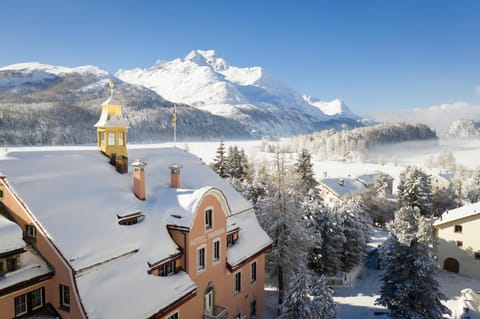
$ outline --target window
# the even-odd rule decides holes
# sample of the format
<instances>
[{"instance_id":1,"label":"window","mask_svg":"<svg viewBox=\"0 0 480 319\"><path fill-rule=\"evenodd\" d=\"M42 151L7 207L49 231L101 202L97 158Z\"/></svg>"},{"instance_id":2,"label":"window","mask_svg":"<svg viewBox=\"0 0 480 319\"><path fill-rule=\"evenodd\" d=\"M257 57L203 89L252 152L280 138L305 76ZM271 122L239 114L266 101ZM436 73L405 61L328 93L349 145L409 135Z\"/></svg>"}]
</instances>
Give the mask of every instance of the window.
<instances>
[{"instance_id":1,"label":"window","mask_svg":"<svg viewBox=\"0 0 480 319\"><path fill-rule=\"evenodd\" d=\"M237 229L227 234L227 247L229 247L235 244L239 237L239 230Z\"/></svg>"},{"instance_id":2,"label":"window","mask_svg":"<svg viewBox=\"0 0 480 319\"><path fill-rule=\"evenodd\" d=\"M15 316L17 317L19 316L27 313L27 295L25 294L14 298L15 312Z\"/></svg>"},{"instance_id":3,"label":"window","mask_svg":"<svg viewBox=\"0 0 480 319\"><path fill-rule=\"evenodd\" d=\"M119 225L124 225L128 226L136 224L141 222L145 219L145 215L139 211L137 212L136 212L124 215L118 215L117 213L117 217Z\"/></svg>"},{"instance_id":4,"label":"window","mask_svg":"<svg viewBox=\"0 0 480 319\"><path fill-rule=\"evenodd\" d=\"M220 239L213 241L213 263L216 263L220 261Z\"/></svg>"},{"instance_id":5,"label":"window","mask_svg":"<svg viewBox=\"0 0 480 319\"><path fill-rule=\"evenodd\" d=\"M454 232L457 233L462 233L462 225L455 225L454 228Z\"/></svg>"},{"instance_id":6,"label":"window","mask_svg":"<svg viewBox=\"0 0 480 319\"><path fill-rule=\"evenodd\" d=\"M3 192L4 191L0 189L0 199L2 199L4 195Z\"/></svg>"},{"instance_id":7,"label":"window","mask_svg":"<svg viewBox=\"0 0 480 319\"><path fill-rule=\"evenodd\" d=\"M30 298L31 302L32 310L35 310L42 307L43 305L43 292L42 288L40 288L35 290L30 293Z\"/></svg>"},{"instance_id":8,"label":"window","mask_svg":"<svg viewBox=\"0 0 480 319\"><path fill-rule=\"evenodd\" d=\"M256 300L253 300L250 304L250 318L252 319L256 318Z\"/></svg>"},{"instance_id":9,"label":"window","mask_svg":"<svg viewBox=\"0 0 480 319\"><path fill-rule=\"evenodd\" d=\"M36 238L36 227L33 225L26 225L26 236L32 238Z\"/></svg>"},{"instance_id":10,"label":"window","mask_svg":"<svg viewBox=\"0 0 480 319\"><path fill-rule=\"evenodd\" d=\"M14 256L16 257L7 258L7 272L13 271L19 268L19 258L18 256Z\"/></svg>"},{"instance_id":11,"label":"window","mask_svg":"<svg viewBox=\"0 0 480 319\"><path fill-rule=\"evenodd\" d=\"M200 271L205 270L205 247L204 247L197 249L197 271Z\"/></svg>"},{"instance_id":12,"label":"window","mask_svg":"<svg viewBox=\"0 0 480 319\"><path fill-rule=\"evenodd\" d=\"M0 260L0 276L4 274L3 273L5 272L4 266L4 264L3 260Z\"/></svg>"},{"instance_id":13,"label":"window","mask_svg":"<svg viewBox=\"0 0 480 319\"><path fill-rule=\"evenodd\" d=\"M211 209L209 209L205 211L205 229L212 229L213 227L213 210Z\"/></svg>"},{"instance_id":14,"label":"window","mask_svg":"<svg viewBox=\"0 0 480 319\"><path fill-rule=\"evenodd\" d=\"M103 146L105 145L105 134L106 133L102 132L100 134L100 145Z\"/></svg>"},{"instance_id":15,"label":"window","mask_svg":"<svg viewBox=\"0 0 480 319\"><path fill-rule=\"evenodd\" d=\"M65 285L60 285L60 306L64 308L70 308L70 296L69 287Z\"/></svg>"},{"instance_id":16,"label":"window","mask_svg":"<svg viewBox=\"0 0 480 319\"><path fill-rule=\"evenodd\" d=\"M241 272L237 272L234 276L234 294L237 294L241 292Z\"/></svg>"},{"instance_id":17,"label":"window","mask_svg":"<svg viewBox=\"0 0 480 319\"><path fill-rule=\"evenodd\" d=\"M179 314L180 313L177 312L173 313L174 314L168 316L167 319L179 319Z\"/></svg>"},{"instance_id":18,"label":"window","mask_svg":"<svg viewBox=\"0 0 480 319\"><path fill-rule=\"evenodd\" d=\"M110 133L112 132L108 133L108 146L115 146L115 133Z\"/></svg>"},{"instance_id":19,"label":"window","mask_svg":"<svg viewBox=\"0 0 480 319\"><path fill-rule=\"evenodd\" d=\"M124 144L124 140L123 133L119 133L118 136L118 144L119 146L123 146Z\"/></svg>"},{"instance_id":20,"label":"window","mask_svg":"<svg viewBox=\"0 0 480 319\"><path fill-rule=\"evenodd\" d=\"M463 241L456 241L457 248L458 247L463 247Z\"/></svg>"},{"instance_id":21,"label":"window","mask_svg":"<svg viewBox=\"0 0 480 319\"><path fill-rule=\"evenodd\" d=\"M234 234L228 234L227 237L227 246L229 247L233 245L234 244L233 235Z\"/></svg>"},{"instance_id":22,"label":"window","mask_svg":"<svg viewBox=\"0 0 480 319\"><path fill-rule=\"evenodd\" d=\"M175 261L172 261L164 265L159 268L159 276L169 276L175 273Z\"/></svg>"},{"instance_id":23,"label":"window","mask_svg":"<svg viewBox=\"0 0 480 319\"><path fill-rule=\"evenodd\" d=\"M256 268L257 264L256 261L251 263L251 276L250 280L251 278L251 283L255 282L257 278L257 266Z\"/></svg>"},{"instance_id":24,"label":"window","mask_svg":"<svg viewBox=\"0 0 480 319\"><path fill-rule=\"evenodd\" d=\"M474 258L477 260L480 260L480 252L475 252L474 254Z\"/></svg>"}]
</instances>

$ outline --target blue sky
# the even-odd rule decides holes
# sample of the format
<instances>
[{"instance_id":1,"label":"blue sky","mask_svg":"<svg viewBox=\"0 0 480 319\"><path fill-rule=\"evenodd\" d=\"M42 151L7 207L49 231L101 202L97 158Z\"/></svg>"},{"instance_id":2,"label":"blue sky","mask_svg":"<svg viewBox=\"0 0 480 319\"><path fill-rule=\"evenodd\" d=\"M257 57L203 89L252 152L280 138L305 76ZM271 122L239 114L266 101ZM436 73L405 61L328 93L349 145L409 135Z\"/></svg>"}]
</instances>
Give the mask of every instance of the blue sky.
<instances>
[{"instance_id":1,"label":"blue sky","mask_svg":"<svg viewBox=\"0 0 480 319\"><path fill-rule=\"evenodd\" d=\"M0 49L0 66L22 62L33 61L64 66L95 65L112 73L121 68L150 67L157 59L168 60L187 55L192 49L213 49L231 64L242 67L258 65L299 92L326 100L342 98L355 113L364 114L377 110L395 110L462 101L473 104L480 103L480 0L414 0L248 1L209 0L197 1L145 1L5 0L0 2L0 26L2 42Z\"/></svg>"}]
</instances>

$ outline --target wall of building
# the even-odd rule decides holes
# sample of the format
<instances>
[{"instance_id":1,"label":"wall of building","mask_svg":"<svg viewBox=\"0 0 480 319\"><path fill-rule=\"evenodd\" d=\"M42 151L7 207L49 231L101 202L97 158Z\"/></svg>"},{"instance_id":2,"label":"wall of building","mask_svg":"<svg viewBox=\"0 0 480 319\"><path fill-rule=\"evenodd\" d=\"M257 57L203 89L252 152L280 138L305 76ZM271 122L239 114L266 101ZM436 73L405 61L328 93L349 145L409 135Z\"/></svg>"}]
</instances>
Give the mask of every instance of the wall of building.
<instances>
[{"instance_id":1,"label":"wall of building","mask_svg":"<svg viewBox=\"0 0 480 319\"><path fill-rule=\"evenodd\" d=\"M191 278L198 284L198 291L196 296L178 308L180 318L202 319L205 311L205 302L204 297L207 291L213 288L214 292L214 304L229 308L228 318L233 318L237 313L246 318L250 318L250 304L255 299L257 311L256 318L263 319L264 299L264 278L265 256L264 252L252 257L244 262L241 266L231 272L228 270L226 261L227 249L226 235L227 231L227 221L224 210L226 203L220 198L214 194L209 194L204 197L197 210L190 232L186 232L186 248L182 233L177 230L171 231L172 237L184 250L185 254L187 271ZM205 270L197 270L198 250L205 246ZM210 230L205 228L205 212L208 208L213 210L213 226ZM213 242L220 239L220 259L217 263L213 261ZM241 292L234 293L234 277L237 272L241 272ZM256 282L251 282L251 262L256 262ZM169 312L162 318L168 318L173 312Z\"/></svg>"},{"instance_id":2,"label":"wall of building","mask_svg":"<svg viewBox=\"0 0 480 319\"><path fill-rule=\"evenodd\" d=\"M61 255L53 245L46 237L39 224L35 221L27 210L24 204L12 191L8 186L3 179L0 179L0 185L4 191L4 196L2 200L3 204L10 210L16 223L24 230L26 225L34 225L36 228L36 238L35 247L46 260L55 268L55 276L45 283L45 302L52 304L63 319L75 319L84 318L79 299L73 279L72 269L68 265ZM60 302L60 285L67 285L70 289L70 308L61 307ZM0 305L0 314L3 310L3 305Z\"/></svg>"},{"instance_id":3,"label":"wall of building","mask_svg":"<svg viewBox=\"0 0 480 319\"><path fill-rule=\"evenodd\" d=\"M15 318L15 297L28 293L39 288L45 288L45 295L44 299L46 304L48 303L47 296L46 296L48 288L46 288L50 286L50 280L42 282L30 286L2 296L0 296L0 318Z\"/></svg>"},{"instance_id":4,"label":"wall of building","mask_svg":"<svg viewBox=\"0 0 480 319\"><path fill-rule=\"evenodd\" d=\"M479 231L480 227L480 215L477 215L447 223L436 227L436 234L438 241L438 251L437 256L440 267L444 268L444 263L447 258L455 258L459 264L459 273L465 275L480 278L480 259L475 259L475 252L480 253L480 235ZM459 225L463 227L461 232L455 232L455 225ZM462 242L462 247L457 246L457 242Z\"/></svg>"}]
</instances>

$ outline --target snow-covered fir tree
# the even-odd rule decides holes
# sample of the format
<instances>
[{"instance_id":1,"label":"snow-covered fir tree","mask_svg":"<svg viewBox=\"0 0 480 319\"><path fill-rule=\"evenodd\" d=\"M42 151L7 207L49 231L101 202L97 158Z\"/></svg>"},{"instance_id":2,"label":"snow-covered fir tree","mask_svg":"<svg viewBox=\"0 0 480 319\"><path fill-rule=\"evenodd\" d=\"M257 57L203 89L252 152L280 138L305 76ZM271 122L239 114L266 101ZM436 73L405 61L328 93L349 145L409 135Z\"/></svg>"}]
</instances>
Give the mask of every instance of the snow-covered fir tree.
<instances>
[{"instance_id":1,"label":"snow-covered fir tree","mask_svg":"<svg viewBox=\"0 0 480 319\"><path fill-rule=\"evenodd\" d=\"M311 159L311 155L305 148L298 154L298 158L294 166L294 169L297 180L297 183L301 190L304 194L308 194L312 190L314 190L317 183L316 179L314 178L313 165Z\"/></svg>"},{"instance_id":2,"label":"snow-covered fir tree","mask_svg":"<svg viewBox=\"0 0 480 319\"><path fill-rule=\"evenodd\" d=\"M456 208L458 207L457 203L458 203L457 195L454 190L452 185L445 189L439 189L433 192L432 199L432 216L439 216L447 210Z\"/></svg>"},{"instance_id":3,"label":"snow-covered fir tree","mask_svg":"<svg viewBox=\"0 0 480 319\"><path fill-rule=\"evenodd\" d=\"M432 248L433 237L431 220L420 214L419 209L410 207L402 207L397 213L394 221L390 228L391 236L385 244L381 254L381 259L383 267L381 295L375 302L387 307L392 318L405 319L440 319L445 314L449 314L450 310L442 304L440 300L446 300L446 296L440 291L438 283L435 278L438 267L432 258Z\"/></svg>"},{"instance_id":4,"label":"snow-covered fir tree","mask_svg":"<svg viewBox=\"0 0 480 319\"><path fill-rule=\"evenodd\" d=\"M344 235L342 224L339 214L333 213L330 209L323 207L319 201L313 198L309 202L306 206L306 213L313 217L313 225L315 232L315 236L308 254L308 267L316 273L320 275L335 275L342 271L343 267L342 259L343 255L342 248L345 244L347 240Z\"/></svg>"},{"instance_id":5,"label":"snow-covered fir tree","mask_svg":"<svg viewBox=\"0 0 480 319\"><path fill-rule=\"evenodd\" d=\"M341 221L342 228L345 239L342 249L342 271L349 272L363 261L367 255L367 246L369 239L371 221L364 205L360 198L351 198L345 203L336 206L335 211Z\"/></svg>"},{"instance_id":6,"label":"snow-covered fir tree","mask_svg":"<svg viewBox=\"0 0 480 319\"><path fill-rule=\"evenodd\" d=\"M216 152L216 156L213 163L211 165L212 169L220 176L223 177L221 178L226 177L225 173L226 165L226 153L223 139L222 139L218 148Z\"/></svg>"},{"instance_id":7,"label":"snow-covered fir tree","mask_svg":"<svg viewBox=\"0 0 480 319\"><path fill-rule=\"evenodd\" d=\"M287 319L312 318L333 319L337 318L337 308L333 301L333 290L326 285L324 276L319 277L304 271L300 271L292 276L282 307L282 314L278 318Z\"/></svg>"},{"instance_id":8,"label":"snow-covered fir tree","mask_svg":"<svg viewBox=\"0 0 480 319\"><path fill-rule=\"evenodd\" d=\"M249 176L249 167L248 160L243 149L240 149L236 146L231 146L228 150L228 154L225 161L225 175L231 178L243 180Z\"/></svg>"},{"instance_id":9,"label":"snow-covered fir tree","mask_svg":"<svg viewBox=\"0 0 480 319\"><path fill-rule=\"evenodd\" d=\"M259 198L256 207L259 220L262 226L274 242L271 249L267 256L267 264L277 278L279 292L278 297L278 304L283 303L284 287L287 280L287 275L296 271L297 267L301 267L301 261L305 260L309 240L301 205L302 201L303 195L299 193L293 183L292 172L286 168L284 159L278 152L272 174L267 177L265 188L265 195Z\"/></svg>"},{"instance_id":10,"label":"snow-covered fir tree","mask_svg":"<svg viewBox=\"0 0 480 319\"><path fill-rule=\"evenodd\" d=\"M467 195L469 199L472 203L479 202L480 200L480 168L478 168L473 172L473 176L470 184L468 188Z\"/></svg>"},{"instance_id":11,"label":"snow-covered fir tree","mask_svg":"<svg viewBox=\"0 0 480 319\"><path fill-rule=\"evenodd\" d=\"M400 206L405 207L410 207L414 208L417 207L422 215L427 216L431 216L432 204L432 189L428 175L420 169L409 165L400 175L400 182L398 186L398 193Z\"/></svg>"}]
</instances>

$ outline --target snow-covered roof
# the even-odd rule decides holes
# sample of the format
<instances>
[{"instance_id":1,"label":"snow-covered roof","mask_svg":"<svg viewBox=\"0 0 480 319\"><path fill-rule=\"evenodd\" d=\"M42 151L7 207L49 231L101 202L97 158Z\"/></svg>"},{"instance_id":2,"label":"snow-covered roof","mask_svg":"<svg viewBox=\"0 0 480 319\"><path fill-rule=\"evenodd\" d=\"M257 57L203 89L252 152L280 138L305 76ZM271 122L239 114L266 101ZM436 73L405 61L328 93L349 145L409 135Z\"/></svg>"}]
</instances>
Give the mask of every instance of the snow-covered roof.
<instances>
[{"instance_id":1,"label":"snow-covered roof","mask_svg":"<svg viewBox=\"0 0 480 319\"><path fill-rule=\"evenodd\" d=\"M8 272L0 277L0 292L2 290L32 279L46 275L53 272L53 271L37 252L32 249L33 248L28 247L25 252L22 253L20 260L20 267L14 271Z\"/></svg>"},{"instance_id":2,"label":"snow-covered roof","mask_svg":"<svg viewBox=\"0 0 480 319\"><path fill-rule=\"evenodd\" d=\"M0 254L8 253L9 252L24 248L26 245L23 239L23 233L21 228L15 223L11 221L0 215Z\"/></svg>"},{"instance_id":3,"label":"snow-covered roof","mask_svg":"<svg viewBox=\"0 0 480 319\"><path fill-rule=\"evenodd\" d=\"M457 220L469 217L475 215L480 214L480 202L477 202L477 203L465 205L461 207L454 209L445 211L434 223L435 226L440 225Z\"/></svg>"},{"instance_id":4,"label":"snow-covered roof","mask_svg":"<svg viewBox=\"0 0 480 319\"><path fill-rule=\"evenodd\" d=\"M182 216L180 223L176 217L176 223L189 228L197 204L204 194L213 188L218 188L225 196L232 215L228 220L228 224L235 223L246 235L236 243L235 249L229 249L227 262L234 264L242 260L245 256L254 254L269 244L270 240L260 227L253 213L251 204L198 158L182 150L171 148L156 148L144 149L135 147L128 150L130 161L141 160L149 164L145 169L146 187L146 201L138 200L133 193L133 170L126 174L117 173L106 157L96 150L75 149L51 151L10 152L14 160L1 161L2 171L7 174L9 183L23 201L76 272L78 288L89 318L145 318L196 288L195 283L183 272L171 277L158 277L147 274L148 265L178 254L180 250L167 232L167 225L172 223L172 215ZM123 215L139 211L146 217L142 222L129 226L119 225L117 215ZM181 175L182 189L170 188L170 166L175 163L182 166ZM133 300L136 306L131 307Z\"/></svg>"},{"instance_id":5,"label":"snow-covered roof","mask_svg":"<svg viewBox=\"0 0 480 319\"><path fill-rule=\"evenodd\" d=\"M232 267L235 267L244 261L252 255L252 251L258 252L265 248L271 244L271 240L259 225L253 210L244 213L231 216L228 220L228 228L231 229L235 228L236 226L240 227L239 238L235 244L228 248L227 253L227 260Z\"/></svg>"},{"instance_id":6,"label":"snow-covered roof","mask_svg":"<svg viewBox=\"0 0 480 319\"><path fill-rule=\"evenodd\" d=\"M325 178L318 181L340 197L350 194L359 194L367 191L368 189L360 182L355 179L349 178Z\"/></svg>"},{"instance_id":7,"label":"snow-covered roof","mask_svg":"<svg viewBox=\"0 0 480 319\"><path fill-rule=\"evenodd\" d=\"M376 178L382 174L382 172L378 171L374 171L376 172L372 172L363 174L356 176L356 179L364 184L365 186L374 185L375 183Z\"/></svg>"}]
</instances>

